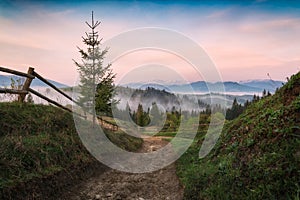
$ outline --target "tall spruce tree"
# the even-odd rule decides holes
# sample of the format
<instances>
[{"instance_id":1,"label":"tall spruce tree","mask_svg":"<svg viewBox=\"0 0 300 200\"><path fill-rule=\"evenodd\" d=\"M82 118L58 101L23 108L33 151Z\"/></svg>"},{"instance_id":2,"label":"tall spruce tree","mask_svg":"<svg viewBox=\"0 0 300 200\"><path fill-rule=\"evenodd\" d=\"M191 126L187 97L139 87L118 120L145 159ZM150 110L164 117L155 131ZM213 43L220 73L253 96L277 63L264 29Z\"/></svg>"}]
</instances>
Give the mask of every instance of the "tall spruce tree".
<instances>
[{"instance_id":1,"label":"tall spruce tree","mask_svg":"<svg viewBox=\"0 0 300 200\"><path fill-rule=\"evenodd\" d=\"M80 84L79 84L81 96L80 97L79 102L82 103L87 111L92 113L93 117L93 125L95 124L96 116L95 105L96 107L96 98L102 98L102 96L108 97L101 101L99 99L99 105L105 105L106 107L104 110L107 110L107 107L111 105L111 101L113 89L114 89L113 80L115 78L115 74L112 72L111 65L103 66L104 55L108 52L108 48L101 49L101 43L102 37L100 40L98 33L95 29L100 25L100 22L94 20L93 11L92 13L92 21L90 25L87 21L86 24L90 28L90 32L86 32L84 37L82 37L84 43L87 47L86 51L81 48L77 47L78 48L82 58L82 63L79 63L74 60L79 72L80 78ZM99 95L96 95L98 91Z\"/></svg>"}]
</instances>

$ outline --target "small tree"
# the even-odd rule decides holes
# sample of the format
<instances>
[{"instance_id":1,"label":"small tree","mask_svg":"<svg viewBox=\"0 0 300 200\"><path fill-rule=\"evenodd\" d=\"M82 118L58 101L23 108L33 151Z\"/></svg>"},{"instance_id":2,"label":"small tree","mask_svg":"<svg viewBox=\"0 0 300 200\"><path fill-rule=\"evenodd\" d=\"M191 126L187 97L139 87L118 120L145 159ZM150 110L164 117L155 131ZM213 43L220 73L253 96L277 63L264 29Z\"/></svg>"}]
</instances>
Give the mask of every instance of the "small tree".
<instances>
[{"instance_id":1,"label":"small tree","mask_svg":"<svg viewBox=\"0 0 300 200\"><path fill-rule=\"evenodd\" d=\"M27 96L27 103L33 104L34 102L32 95L29 93Z\"/></svg>"},{"instance_id":2,"label":"small tree","mask_svg":"<svg viewBox=\"0 0 300 200\"><path fill-rule=\"evenodd\" d=\"M266 89L264 89L262 95L262 97L266 97L267 94Z\"/></svg>"},{"instance_id":3,"label":"small tree","mask_svg":"<svg viewBox=\"0 0 300 200\"><path fill-rule=\"evenodd\" d=\"M23 86L24 80L21 78L16 78L18 79L11 78L10 81L11 81L10 86L11 89L17 90L21 90ZM4 96L7 96L8 100L11 101L18 101L18 97L15 96L17 95L11 94L7 94Z\"/></svg>"},{"instance_id":4,"label":"small tree","mask_svg":"<svg viewBox=\"0 0 300 200\"><path fill-rule=\"evenodd\" d=\"M141 104L139 104L136 112L136 123L140 126L144 126L144 112L143 108Z\"/></svg>"},{"instance_id":5,"label":"small tree","mask_svg":"<svg viewBox=\"0 0 300 200\"><path fill-rule=\"evenodd\" d=\"M113 99L115 87L113 80L115 78L115 74L114 74L111 69L107 74L97 86L96 90L95 99L95 103L96 112L99 116L100 115L112 116L112 108L120 101Z\"/></svg>"},{"instance_id":6,"label":"small tree","mask_svg":"<svg viewBox=\"0 0 300 200\"><path fill-rule=\"evenodd\" d=\"M231 108L227 109L226 114L226 119L228 120L232 120L236 118L243 113L243 112L246 108L246 104L243 106L237 102L237 101L236 97L234 100ZM248 102L247 104L249 104Z\"/></svg>"},{"instance_id":7,"label":"small tree","mask_svg":"<svg viewBox=\"0 0 300 200\"><path fill-rule=\"evenodd\" d=\"M103 66L104 57L108 50L108 48L101 50L100 46L101 38L99 41L99 35L95 30L100 23L99 21L94 22L93 11L92 13L92 23L90 24L86 22L87 26L91 29L91 32L87 33L85 37L82 37L84 43L87 47L87 51L84 50L78 47L80 53L82 58L82 63L79 63L74 60L79 72L80 78L80 84L79 84L81 96L80 97L79 102L82 103L87 111L92 113L93 117L93 125L95 124L96 114L95 110L96 102L96 97L102 98L103 93L105 93L107 98L101 102L99 99L98 105L101 106L110 104L112 95L112 91L114 87L113 80L115 76L112 72L111 68L111 64L106 65L108 66ZM98 86L98 92L100 92L100 95L96 95L97 84ZM110 90L105 88L110 87Z\"/></svg>"}]
</instances>

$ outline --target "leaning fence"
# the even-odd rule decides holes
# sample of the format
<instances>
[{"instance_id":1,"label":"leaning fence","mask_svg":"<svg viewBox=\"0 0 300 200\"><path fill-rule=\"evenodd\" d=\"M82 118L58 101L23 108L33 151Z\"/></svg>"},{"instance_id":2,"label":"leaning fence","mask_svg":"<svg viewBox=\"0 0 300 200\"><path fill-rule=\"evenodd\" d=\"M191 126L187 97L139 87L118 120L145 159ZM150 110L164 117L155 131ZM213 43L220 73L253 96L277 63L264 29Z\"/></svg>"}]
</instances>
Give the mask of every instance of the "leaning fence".
<instances>
[{"instance_id":1,"label":"leaning fence","mask_svg":"<svg viewBox=\"0 0 300 200\"><path fill-rule=\"evenodd\" d=\"M56 91L61 94L68 99L77 104L80 105L78 102L59 89L54 85L48 81L43 77L33 70L35 69L31 67L30 66L27 72L28 73L25 73L10 69L2 67L0 67L0 71L19 76L23 77L27 78L26 79L22 87L22 89L18 90L16 89L0 88L0 93L18 94L18 101L20 102L24 102L26 96L29 92L45 100L50 103L55 105L63 109L73 113L77 115L81 115L79 114L74 112L70 109L51 99L31 88L30 87L32 80L36 78L38 79Z\"/></svg>"},{"instance_id":2,"label":"leaning fence","mask_svg":"<svg viewBox=\"0 0 300 200\"><path fill-rule=\"evenodd\" d=\"M22 89L17 89L1 88L0 86L0 93L16 94L20 96L18 96L18 101L22 103L24 102L27 94L31 93L44 100L56 106L75 114L82 117L86 118L86 115L82 115L75 112L69 108L65 106L62 105L56 101L55 101L44 95L35 90L30 87L31 85L32 80L36 78L38 79L62 95L69 100L82 107L82 105L64 92L58 88L41 75L34 71L34 68L30 67L28 69L27 73L25 73L18 71L6 68L0 66L0 71L7 73L12 74L26 78L24 83L22 87ZM114 131L118 130L118 126L115 125L104 119L100 117L98 117L100 124L100 125L104 126L104 128L110 129Z\"/></svg>"}]
</instances>

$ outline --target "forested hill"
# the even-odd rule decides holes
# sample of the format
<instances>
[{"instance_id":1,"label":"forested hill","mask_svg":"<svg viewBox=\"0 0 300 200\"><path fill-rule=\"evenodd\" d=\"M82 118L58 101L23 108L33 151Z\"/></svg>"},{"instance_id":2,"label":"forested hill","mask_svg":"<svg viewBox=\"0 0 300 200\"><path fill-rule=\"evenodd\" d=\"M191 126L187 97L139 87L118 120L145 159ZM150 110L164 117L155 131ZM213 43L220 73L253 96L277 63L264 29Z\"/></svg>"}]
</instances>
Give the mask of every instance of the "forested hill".
<instances>
[{"instance_id":1,"label":"forested hill","mask_svg":"<svg viewBox=\"0 0 300 200\"><path fill-rule=\"evenodd\" d=\"M300 73L292 76L288 82L272 96L265 97L258 101L253 103L236 119L226 124L218 143L210 154L205 158L201 160L197 159L200 146L203 136L200 136L200 138L178 162L178 169L181 179L186 186L185 193L185 199L299 199L300 191L299 179L300 175Z\"/></svg>"},{"instance_id":2,"label":"forested hill","mask_svg":"<svg viewBox=\"0 0 300 200\"><path fill-rule=\"evenodd\" d=\"M121 100L118 106L122 109L126 108L126 104L128 101L132 110L138 109L137 108L137 104L142 104L144 108L148 108L151 107L152 103L158 103L156 104L161 105L167 110L171 110L174 105L177 109L178 109L180 105L180 101L179 97L172 93L170 93L164 90L160 90L152 88L149 87L144 90L138 89L130 89L132 88L118 86L116 90L117 98L117 99Z\"/></svg>"},{"instance_id":3,"label":"forested hill","mask_svg":"<svg viewBox=\"0 0 300 200\"><path fill-rule=\"evenodd\" d=\"M127 102L132 110L136 110L138 105L138 104L142 104L143 108L146 109L150 107L154 102L162 108L166 110L172 110L173 106L178 110L180 109L183 111L201 111L205 109L207 105L215 106L225 101L227 108L231 107L235 97L239 103L243 104L247 101L251 101L253 99L253 95L236 95L214 94L175 94L163 89L162 90L150 87L142 89L135 89L127 87L117 86L116 90L116 94L114 98L120 102L116 106L123 111L126 107Z\"/></svg>"}]
</instances>

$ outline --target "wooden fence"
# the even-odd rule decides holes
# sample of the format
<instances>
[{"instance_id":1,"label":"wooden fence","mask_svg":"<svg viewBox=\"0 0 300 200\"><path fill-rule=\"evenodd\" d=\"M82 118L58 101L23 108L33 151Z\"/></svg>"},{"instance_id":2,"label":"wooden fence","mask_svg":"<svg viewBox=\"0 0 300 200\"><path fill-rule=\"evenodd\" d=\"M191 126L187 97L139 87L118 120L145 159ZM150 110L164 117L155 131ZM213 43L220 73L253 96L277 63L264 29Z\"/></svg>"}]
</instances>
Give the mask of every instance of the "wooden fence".
<instances>
[{"instance_id":1,"label":"wooden fence","mask_svg":"<svg viewBox=\"0 0 300 200\"><path fill-rule=\"evenodd\" d=\"M14 70L6 68L0 66L0 71L19 76L24 77L26 78L25 82L20 90L4 88L0 88L0 93L18 94L18 101L23 103L25 100L26 96L29 92L39 97L56 106L75 114L82 117L86 118L86 116L84 116L75 112L74 112L69 108L68 108L36 91L30 87L32 80L36 78L40 80L53 89L71 101L82 107L82 105L78 102L59 89L54 85L48 81L43 77L33 70L35 69L31 67L30 66L26 74L25 73ZM98 117L100 123L103 127L104 128L109 129L114 131L118 130L118 127L114 124L110 123L109 121L105 120L100 117Z\"/></svg>"},{"instance_id":2,"label":"wooden fence","mask_svg":"<svg viewBox=\"0 0 300 200\"><path fill-rule=\"evenodd\" d=\"M0 88L0 93L2 93L19 94L18 99L19 102L24 102L26 96L29 92L61 108L70 112L74 113L72 110L47 97L43 95L31 88L30 87L31 83L33 79L37 78L67 98L77 104L80 105L79 103L66 94L44 78L36 72L35 73L34 68L30 67L29 68L27 73L25 73L10 69L2 67L0 67L0 71L12 74L26 78L21 90L2 88ZM80 115L80 114L75 113L75 114Z\"/></svg>"}]
</instances>

